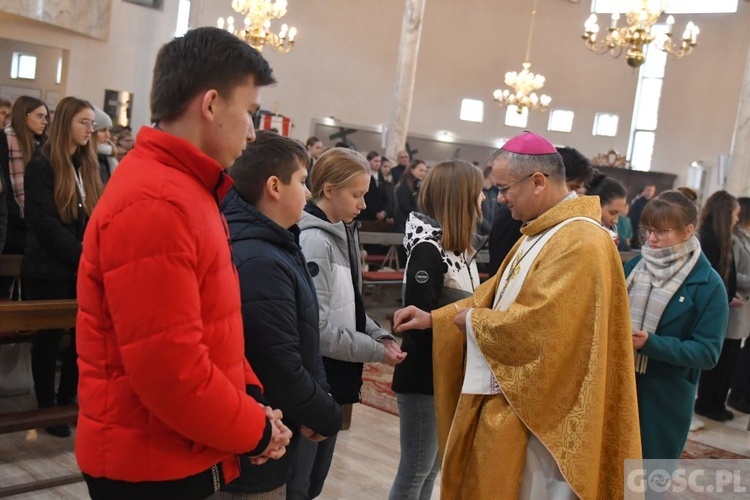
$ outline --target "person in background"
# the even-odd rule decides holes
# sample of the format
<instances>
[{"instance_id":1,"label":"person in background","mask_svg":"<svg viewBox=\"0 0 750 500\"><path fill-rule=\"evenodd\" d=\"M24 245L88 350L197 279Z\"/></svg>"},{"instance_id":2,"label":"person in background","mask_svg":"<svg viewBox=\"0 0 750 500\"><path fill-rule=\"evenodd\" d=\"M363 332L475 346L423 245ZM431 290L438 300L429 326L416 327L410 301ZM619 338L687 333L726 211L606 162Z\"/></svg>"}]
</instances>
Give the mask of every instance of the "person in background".
<instances>
[{"instance_id":1,"label":"person in background","mask_svg":"<svg viewBox=\"0 0 750 500\"><path fill-rule=\"evenodd\" d=\"M626 202L622 212L619 215L617 225L617 230L619 239L618 250L623 251L629 251L631 248L631 241L634 236L633 231L632 224L629 217L629 204Z\"/></svg>"},{"instance_id":2,"label":"person in background","mask_svg":"<svg viewBox=\"0 0 750 500\"><path fill-rule=\"evenodd\" d=\"M498 190L492 177L492 166L487 166L483 172L483 186L482 190L485 197L481 205L482 219L477 229L480 234L486 236L490 234L495 214L500 206L498 199Z\"/></svg>"},{"instance_id":3,"label":"person in background","mask_svg":"<svg viewBox=\"0 0 750 500\"><path fill-rule=\"evenodd\" d=\"M114 136L115 147L117 152L117 159L120 163L124 157L134 146L134 140L132 130L129 126L123 127L118 126L116 131L113 129L112 135Z\"/></svg>"},{"instance_id":4,"label":"person in background","mask_svg":"<svg viewBox=\"0 0 750 500\"><path fill-rule=\"evenodd\" d=\"M381 170L381 155L375 151L371 151L367 156L369 167L371 174L369 187L365 195L364 201L366 205L359 214L358 220L375 221L373 220L383 221L387 220L390 215L388 211L386 190L387 188Z\"/></svg>"},{"instance_id":5,"label":"person in background","mask_svg":"<svg viewBox=\"0 0 750 500\"><path fill-rule=\"evenodd\" d=\"M241 457L241 476L212 498L280 500L286 499L286 485L299 440L320 441L337 433L342 423L342 410L330 394L321 358L317 296L299 244L299 228L296 224L301 217L309 192L305 186L308 158L305 148L297 141L266 131L261 131L229 170L235 185L222 204L232 240L233 258L239 276L245 337L245 354L264 387L263 395L269 405L282 411L284 424L292 430L293 436L284 457L255 467L246 456Z\"/></svg>"},{"instance_id":6,"label":"person in background","mask_svg":"<svg viewBox=\"0 0 750 500\"><path fill-rule=\"evenodd\" d=\"M617 247L619 248L619 236L617 230L618 217L625 208L626 203L627 191L623 185L618 181L603 174L597 172L592 179L589 184L586 191L586 195L598 196L602 211L601 220L602 226L609 231Z\"/></svg>"},{"instance_id":7,"label":"person in background","mask_svg":"<svg viewBox=\"0 0 750 500\"><path fill-rule=\"evenodd\" d=\"M3 252L7 254L23 254L26 241L26 223L24 219L25 192L24 187L24 174L26 166L42 144L46 143L49 114L49 110L44 102L34 97L26 96L21 96L16 99L11 112L11 125L5 129L0 138L0 165L4 179L4 186L7 190L6 201L8 217L6 243Z\"/></svg>"},{"instance_id":8,"label":"person in background","mask_svg":"<svg viewBox=\"0 0 750 500\"><path fill-rule=\"evenodd\" d=\"M421 212L412 211L409 216L404 242L408 257L405 273L403 307L411 305L428 312L471 295L480 282L471 241L481 215L480 206L484 199L481 176L474 166L464 161L454 160L439 163L429 172L419 193ZM429 499L440 467L433 384L432 330L403 332L401 349L408 355L403 362L395 367L392 384L398 403L400 426L400 463L389 496L390 500L414 500Z\"/></svg>"},{"instance_id":9,"label":"person in background","mask_svg":"<svg viewBox=\"0 0 750 500\"><path fill-rule=\"evenodd\" d=\"M312 136L307 139L305 146L309 156L312 161L311 163L314 164L323 152L324 148L322 141L318 137Z\"/></svg>"},{"instance_id":10,"label":"person in background","mask_svg":"<svg viewBox=\"0 0 750 500\"><path fill-rule=\"evenodd\" d=\"M21 266L21 275L24 280L23 292L27 300L76 299L76 280L82 249L83 236L89 219L101 195L102 190L93 138L95 113L90 103L74 97L66 97L59 102L56 109L56 118L50 128L49 140L27 165L24 175L25 197L26 244ZM55 390L56 365L61 353L59 348L63 330L41 332L35 336L32 351L32 373L38 406L44 408L76 404L78 373L76 362L76 336L73 330L70 344L62 354L62 366L58 388ZM68 425L56 425L45 428L50 434L60 437L69 437L72 431Z\"/></svg>"},{"instance_id":11,"label":"person in background","mask_svg":"<svg viewBox=\"0 0 750 500\"><path fill-rule=\"evenodd\" d=\"M367 315L364 306L357 225L351 223L365 207L365 195L372 180L367 160L355 151L341 148L333 148L322 154L312 173L312 192L299 225L301 230L300 242L318 296L320 347L331 394L341 406L360 402L363 362L382 362L393 365L400 363L405 357L392 336ZM287 486L289 499L310 499L320 495L329 470L334 451L337 434L317 443L306 440L300 440L297 457Z\"/></svg>"},{"instance_id":12,"label":"person in background","mask_svg":"<svg viewBox=\"0 0 750 500\"><path fill-rule=\"evenodd\" d=\"M391 162L387 157L381 156L380 174L383 181L386 202L385 202L386 210L392 220L394 219L396 211L396 206L395 189L393 179L391 172Z\"/></svg>"},{"instance_id":13,"label":"person in background","mask_svg":"<svg viewBox=\"0 0 750 500\"><path fill-rule=\"evenodd\" d=\"M654 184L650 184L645 186L640 190L638 195L630 202L630 212L629 216L631 220L631 224L634 229L639 227L639 222L642 210L648 202L655 194L656 188ZM638 238L634 238L631 243L634 250L640 248L641 243Z\"/></svg>"},{"instance_id":14,"label":"person in background","mask_svg":"<svg viewBox=\"0 0 750 500\"><path fill-rule=\"evenodd\" d=\"M521 236L520 230L522 222L512 217L510 210L498 192L497 200L499 204L495 213L489 239L489 249L490 259L488 270L490 276L495 274L507 255ZM557 147L557 152L561 155L565 169L566 184L570 192L581 194L593 175L593 171L588 159L574 148L566 147Z\"/></svg>"},{"instance_id":15,"label":"person in background","mask_svg":"<svg viewBox=\"0 0 750 500\"><path fill-rule=\"evenodd\" d=\"M393 182L396 186L400 181L402 175L403 175L411 161L410 154L406 151L400 151L397 153L396 160L397 164L393 167L391 172L393 177Z\"/></svg>"},{"instance_id":16,"label":"person in background","mask_svg":"<svg viewBox=\"0 0 750 500\"><path fill-rule=\"evenodd\" d=\"M7 232L8 214L7 201L7 190L4 179L4 169L7 168L7 161L0 161L0 255L4 249ZM12 103L7 98L0 96L0 130L4 130L8 117L11 113ZM0 138L0 144L6 142Z\"/></svg>"},{"instance_id":17,"label":"person in background","mask_svg":"<svg viewBox=\"0 0 750 500\"><path fill-rule=\"evenodd\" d=\"M218 205L233 184L225 172L255 137L252 116L259 108L261 87L275 82L271 68L259 52L224 30L201 26L163 45L156 56L150 100L152 127L141 127L134 149L124 157L89 222L78 277L79 305L77 324L80 379L75 455L92 499L152 499L195 500L207 498L240 475L237 455L249 455L255 465L283 457L291 436L280 412L262 403L262 385L245 358L240 288L232 258L227 227Z\"/></svg>"},{"instance_id":18,"label":"person in background","mask_svg":"<svg viewBox=\"0 0 750 500\"><path fill-rule=\"evenodd\" d=\"M717 191L707 199L701 212L698 230L698 236L705 256L724 282L726 294L725 301L732 307L743 307L744 303L737 295L737 277L732 245L732 233L739 219L740 207L735 197L725 191ZM716 332L723 341L718 362L715 367L701 371L694 413L716 421L725 421L734 419L734 414L726 408L726 401L731 383L733 368L739 355L741 340L734 338L725 338L727 332L724 324L724 329Z\"/></svg>"},{"instance_id":19,"label":"person in background","mask_svg":"<svg viewBox=\"0 0 750 500\"><path fill-rule=\"evenodd\" d=\"M738 339L744 339L744 344L741 349L732 375L731 390L727 402L729 406L743 413L750 413L750 342L748 338L750 331L750 271L750 198L742 197L737 200L740 206L739 220L732 234L732 249L735 261L737 281L737 294L745 304L743 307L730 309L727 331L727 338Z\"/></svg>"},{"instance_id":20,"label":"person in background","mask_svg":"<svg viewBox=\"0 0 750 500\"><path fill-rule=\"evenodd\" d=\"M0 129L4 129L6 127L8 118L11 114L12 104L10 100L4 97L0 96Z\"/></svg>"},{"instance_id":21,"label":"person in background","mask_svg":"<svg viewBox=\"0 0 750 500\"><path fill-rule=\"evenodd\" d=\"M307 168L308 174L307 178L306 183L308 191L310 187L309 182L310 173L315 163L324 150L323 142L316 136L312 136L307 139L305 145L309 159Z\"/></svg>"},{"instance_id":22,"label":"person in background","mask_svg":"<svg viewBox=\"0 0 750 500\"><path fill-rule=\"evenodd\" d=\"M679 459L689 432L696 389L701 370L711 369L719 359L728 313L726 293L721 279L701 251L701 245L694 233L698 210L689 199L677 191L664 191L645 205L640 220L641 254L625 264L629 294L634 347L637 351L635 367L643 459Z\"/></svg>"},{"instance_id":23,"label":"person in background","mask_svg":"<svg viewBox=\"0 0 750 500\"><path fill-rule=\"evenodd\" d=\"M395 228L397 232L404 233L406 226L406 222L411 212L418 210L418 199L420 186L422 182L427 174L427 166L422 160L414 159L401 177L395 189L397 210L395 216Z\"/></svg>"},{"instance_id":24,"label":"person in background","mask_svg":"<svg viewBox=\"0 0 750 500\"><path fill-rule=\"evenodd\" d=\"M106 185L118 164L116 150L115 146L111 139L112 119L100 108L94 107L95 113L96 130L95 132L97 159L98 157L100 175L102 180L102 184Z\"/></svg>"}]
</instances>

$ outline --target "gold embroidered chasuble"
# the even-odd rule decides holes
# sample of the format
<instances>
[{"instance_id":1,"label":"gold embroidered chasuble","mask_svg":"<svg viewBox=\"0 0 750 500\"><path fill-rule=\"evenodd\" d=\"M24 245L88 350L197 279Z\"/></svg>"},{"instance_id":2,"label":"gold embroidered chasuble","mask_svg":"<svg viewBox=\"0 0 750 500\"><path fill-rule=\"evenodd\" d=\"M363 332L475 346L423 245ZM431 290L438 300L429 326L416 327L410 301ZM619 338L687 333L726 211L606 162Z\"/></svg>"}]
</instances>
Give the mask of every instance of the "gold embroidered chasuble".
<instances>
[{"instance_id":1,"label":"gold embroidered chasuble","mask_svg":"<svg viewBox=\"0 0 750 500\"><path fill-rule=\"evenodd\" d=\"M438 433L442 462L441 499L518 499L529 431L533 433L550 452L567 482L578 496L585 499L615 499L624 497L624 459L641 459L641 450L628 296L620 257L608 234L587 221L571 221L552 236L533 262L521 261L520 266L532 266L513 304L505 312L491 310L504 269L511 263L523 237L506 258L497 274L477 289L473 296L433 312L433 364ZM502 391L494 395L461 394L466 354L466 336L452 323L458 309L472 307L471 323L478 345ZM597 197L583 197L560 203L521 229L526 238L538 235L569 218L580 216L601 219L600 205Z\"/></svg>"}]
</instances>

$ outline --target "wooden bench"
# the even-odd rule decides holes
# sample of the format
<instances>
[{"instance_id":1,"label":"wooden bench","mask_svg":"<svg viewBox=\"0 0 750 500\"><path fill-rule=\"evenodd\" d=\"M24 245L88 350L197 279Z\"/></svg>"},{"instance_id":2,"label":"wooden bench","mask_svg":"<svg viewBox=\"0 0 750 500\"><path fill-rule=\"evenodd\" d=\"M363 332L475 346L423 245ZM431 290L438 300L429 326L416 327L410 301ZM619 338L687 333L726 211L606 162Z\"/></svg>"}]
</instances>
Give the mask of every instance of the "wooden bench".
<instances>
[{"instance_id":1,"label":"wooden bench","mask_svg":"<svg viewBox=\"0 0 750 500\"><path fill-rule=\"evenodd\" d=\"M367 285L378 284L389 285L402 284L404 275L403 271L368 271L362 273L363 280L363 284Z\"/></svg>"},{"instance_id":2,"label":"wooden bench","mask_svg":"<svg viewBox=\"0 0 750 500\"><path fill-rule=\"evenodd\" d=\"M4 331L0 332L0 341L14 342L31 340L37 331L51 329L69 329L75 327L78 306L76 300L52 300L50 301L18 301L0 302L0 326ZM78 414L78 406L67 406L0 413L0 433L8 433L59 425L67 425L76 423ZM0 488L0 497L16 495L82 481L84 477L79 473Z\"/></svg>"},{"instance_id":3,"label":"wooden bench","mask_svg":"<svg viewBox=\"0 0 750 500\"><path fill-rule=\"evenodd\" d=\"M386 232L376 232L360 231L359 235L360 245L382 245L388 247L387 253L382 257L383 261L379 262L384 266L397 270L401 269L401 264L399 260L398 251L399 247L403 244L404 235L402 233ZM376 256L372 256L368 254L363 260L363 264L366 262L378 262L379 258L376 260Z\"/></svg>"}]
</instances>

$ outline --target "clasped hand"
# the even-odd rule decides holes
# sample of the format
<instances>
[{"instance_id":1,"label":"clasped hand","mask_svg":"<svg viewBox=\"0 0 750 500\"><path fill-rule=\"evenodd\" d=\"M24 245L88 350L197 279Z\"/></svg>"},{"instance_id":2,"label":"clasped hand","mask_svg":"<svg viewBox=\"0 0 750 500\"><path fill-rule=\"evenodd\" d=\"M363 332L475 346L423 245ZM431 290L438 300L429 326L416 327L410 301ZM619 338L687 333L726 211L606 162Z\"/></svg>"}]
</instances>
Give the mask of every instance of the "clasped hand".
<instances>
[{"instance_id":1,"label":"clasped hand","mask_svg":"<svg viewBox=\"0 0 750 500\"><path fill-rule=\"evenodd\" d=\"M255 465L260 465L265 463L270 459L276 460L282 457L285 453L292 436L292 432L282 421L283 414L279 409L275 410L268 406L260 405L265 408L266 418L271 422L272 430L272 434L270 442L264 451L259 456L250 457L250 462Z\"/></svg>"}]
</instances>

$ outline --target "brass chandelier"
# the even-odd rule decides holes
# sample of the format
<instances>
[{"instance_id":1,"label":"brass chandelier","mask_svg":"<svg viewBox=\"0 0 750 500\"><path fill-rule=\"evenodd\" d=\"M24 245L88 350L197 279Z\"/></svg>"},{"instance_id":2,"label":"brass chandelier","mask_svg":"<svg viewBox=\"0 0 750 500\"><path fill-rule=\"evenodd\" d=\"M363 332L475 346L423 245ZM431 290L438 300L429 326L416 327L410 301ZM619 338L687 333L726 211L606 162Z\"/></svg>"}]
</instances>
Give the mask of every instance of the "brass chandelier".
<instances>
[{"instance_id":1,"label":"brass chandelier","mask_svg":"<svg viewBox=\"0 0 750 500\"><path fill-rule=\"evenodd\" d=\"M662 0L633 0L631 8L625 15L627 25L622 27L617 26L620 18L620 13L612 13L611 22L604 37L599 36L600 28L598 24L596 14L591 14L584 25L585 32L583 36L586 48L598 54L610 53L616 59L625 50L627 64L635 69L645 62L644 46L656 40L656 47L666 52L674 58L681 58L691 53L693 49L697 44L697 36L701 30L692 22L688 23L679 41L674 41L673 32L674 18L670 15L667 19L667 32L660 35L655 34L653 28L664 11L666 2Z\"/></svg>"},{"instance_id":2,"label":"brass chandelier","mask_svg":"<svg viewBox=\"0 0 750 500\"><path fill-rule=\"evenodd\" d=\"M545 82L545 77L530 71L531 64L529 61L534 24L538 0L535 0L531 13L531 20L524 63L520 72L510 71L505 74L504 84L513 90L496 89L493 93L493 99L502 107L515 106L517 113L522 114L525 108L535 111L544 111L548 109L551 99L547 94L537 95L536 91L542 88Z\"/></svg>"},{"instance_id":3,"label":"brass chandelier","mask_svg":"<svg viewBox=\"0 0 750 500\"><path fill-rule=\"evenodd\" d=\"M233 17L219 18L217 22L218 27L230 32L250 45L258 51L262 51L264 46L269 46L282 53L288 53L294 45L297 30L294 26L290 28L287 24L283 24L278 34L270 32L271 20L283 18L287 11L287 0L232 0L232 8L244 17L244 27L240 29L236 28Z\"/></svg>"}]
</instances>

